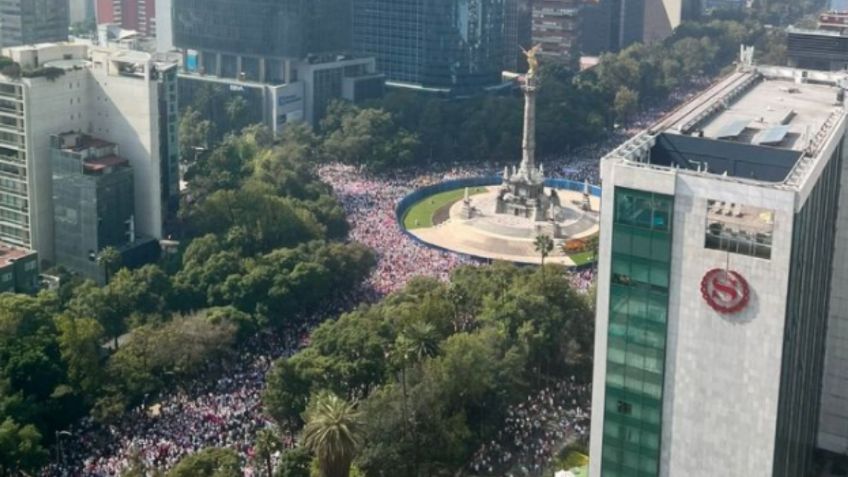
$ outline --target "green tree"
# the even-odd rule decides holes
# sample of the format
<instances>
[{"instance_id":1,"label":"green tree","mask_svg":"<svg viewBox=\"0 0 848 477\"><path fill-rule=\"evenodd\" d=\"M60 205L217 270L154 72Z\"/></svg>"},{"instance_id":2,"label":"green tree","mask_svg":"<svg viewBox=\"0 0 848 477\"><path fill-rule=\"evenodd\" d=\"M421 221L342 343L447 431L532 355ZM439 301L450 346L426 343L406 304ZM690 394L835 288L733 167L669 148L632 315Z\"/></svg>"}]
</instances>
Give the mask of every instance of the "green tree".
<instances>
[{"instance_id":1,"label":"green tree","mask_svg":"<svg viewBox=\"0 0 848 477\"><path fill-rule=\"evenodd\" d=\"M597 260L599 251L599 242L600 238L597 233L586 240L586 247L591 254L592 261Z\"/></svg>"},{"instance_id":2,"label":"green tree","mask_svg":"<svg viewBox=\"0 0 848 477\"><path fill-rule=\"evenodd\" d=\"M622 86L616 93L614 101L614 109L617 120L623 124L626 125L632 115L638 110L639 100L639 94L626 86Z\"/></svg>"},{"instance_id":3,"label":"green tree","mask_svg":"<svg viewBox=\"0 0 848 477\"><path fill-rule=\"evenodd\" d=\"M200 112L189 106L181 113L179 124L179 136L181 158L180 162L191 169L198 161L200 152L209 149L212 126L210 121L203 118Z\"/></svg>"},{"instance_id":4,"label":"green tree","mask_svg":"<svg viewBox=\"0 0 848 477\"><path fill-rule=\"evenodd\" d=\"M66 312L56 317L56 326L59 333L58 342L62 358L66 364L69 382L82 396L96 396L104 383L104 369L102 364L103 352L101 345L105 335L105 331L100 323L93 318L76 316L71 312Z\"/></svg>"},{"instance_id":5,"label":"green tree","mask_svg":"<svg viewBox=\"0 0 848 477\"><path fill-rule=\"evenodd\" d=\"M280 464L274 477L310 477L310 468L313 457L311 453L303 447L298 447L283 451Z\"/></svg>"},{"instance_id":6,"label":"green tree","mask_svg":"<svg viewBox=\"0 0 848 477\"><path fill-rule=\"evenodd\" d=\"M0 425L0 476L25 475L36 472L48 457L48 453L41 445L41 435L34 425L21 426L10 418L6 418Z\"/></svg>"},{"instance_id":7,"label":"green tree","mask_svg":"<svg viewBox=\"0 0 848 477\"><path fill-rule=\"evenodd\" d=\"M240 477L243 475L241 469L241 462L236 452L230 449L209 448L185 457L167 474L167 477Z\"/></svg>"},{"instance_id":8,"label":"green tree","mask_svg":"<svg viewBox=\"0 0 848 477\"><path fill-rule=\"evenodd\" d=\"M235 96L225 103L225 112L228 123L227 130L232 131L239 131L249 124L249 119L247 116L248 105L246 100L240 96Z\"/></svg>"},{"instance_id":9,"label":"green tree","mask_svg":"<svg viewBox=\"0 0 848 477\"><path fill-rule=\"evenodd\" d=\"M362 445L362 428L361 415L352 404L331 393L323 393L315 396L311 399L304 416L305 425L302 434L302 442L304 446L312 451L317 458L321 477L349 477L352 462Z\"/></svg>"},{"instance_id":10,"label":"green tree","mask_svg":"<svg viewBox=\"0 0 848 477\"><path fill-rule=\"evenodd\" d=\"M264 466L265 468L267 477L273 477L273 465L272 458L275 453L282 451L283 446L281 441L274 431L267 429L262 429L257 434L254 443L254 449L255 459L258 465L256 467Z\"/></svg>"},{"instance_id":11,"label":"green tree","mask_svg":"<svg viewBox=\"0 0 848 477\"><path fill-rule=\"evenodd\" d=\"M322 148L326 157L331 160L350 164L361 165L377 170L386 170L390 168L410 164L418 144L416 136L397 127L390 113L377 109L361 109L354 107L344 112L334 129L328 129Z\"/></svg>"}]
</instances>

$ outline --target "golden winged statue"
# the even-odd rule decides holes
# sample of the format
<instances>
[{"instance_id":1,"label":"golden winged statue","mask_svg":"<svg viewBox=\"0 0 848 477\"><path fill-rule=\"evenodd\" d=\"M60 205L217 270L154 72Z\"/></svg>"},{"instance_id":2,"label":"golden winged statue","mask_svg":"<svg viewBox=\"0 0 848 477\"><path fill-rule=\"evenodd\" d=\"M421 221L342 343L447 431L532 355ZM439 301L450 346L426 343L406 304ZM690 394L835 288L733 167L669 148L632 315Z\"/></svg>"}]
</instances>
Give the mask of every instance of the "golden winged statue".
<instances>
[{"instance_id":1,"label":"golden winged statue","mask_svg":"<svg viewBox=\"0 0 848 477\"><path fill-rule=\"evenodd\" d=\"M527 59L528 64L529 68L528 73L530 75L535 75L538 71L539 64L538 60L536 56L541 50L541 44L537 44L528 50L522 49L523 52Z\"/></svg>"}]
</instances>

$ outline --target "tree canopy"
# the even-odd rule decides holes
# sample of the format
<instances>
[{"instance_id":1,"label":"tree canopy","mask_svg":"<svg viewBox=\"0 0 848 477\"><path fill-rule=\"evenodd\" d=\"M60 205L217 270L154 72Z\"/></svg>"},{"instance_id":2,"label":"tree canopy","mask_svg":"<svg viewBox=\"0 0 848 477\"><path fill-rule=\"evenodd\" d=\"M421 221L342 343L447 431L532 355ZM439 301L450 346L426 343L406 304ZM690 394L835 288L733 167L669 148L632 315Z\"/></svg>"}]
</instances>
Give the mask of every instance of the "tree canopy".
<instances>
[{"instance_id":1,"label":"tree canopy","mask_svg":"<svg viewBox=\"0 0 848 477\"><path fill-rule=\"evenodd\" d=\"M405 289L372 306L362 307L334 322L325 323L314 332L310 346L291 357L279 360L272 369L263 401L269 414L283 426L309 429L310 407L316 398L326 392L350 401L359 401L364 424L364 439L355 464L368 475L404 476L452 473L461 468L485 437L496 431L508 406L549 380L571 375L587 378L591 370L592 330L592 308L586 297L571 290L564 272L549 266L546 288L542 286L542 272L501 264L495 266L459 268L448 285L429 279L416 279Z\"/></svg>"}]
</instances>

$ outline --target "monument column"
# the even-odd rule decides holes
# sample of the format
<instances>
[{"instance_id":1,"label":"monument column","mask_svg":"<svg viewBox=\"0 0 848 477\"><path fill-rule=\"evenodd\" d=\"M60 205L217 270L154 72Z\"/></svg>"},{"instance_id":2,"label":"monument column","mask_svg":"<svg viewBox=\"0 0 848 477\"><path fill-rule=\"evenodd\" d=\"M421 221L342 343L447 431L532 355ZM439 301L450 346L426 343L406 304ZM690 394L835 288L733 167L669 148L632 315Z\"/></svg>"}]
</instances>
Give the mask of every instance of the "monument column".
<instances>
[{"instance_id":1,"label":"monument column","mask_svg":"<svg viewBox=\"0 0 848 477\"><path fill-rule=\"evenodd\" d=\"M523 152L522 165L526 170L531 171L535 169L535 128L536 80L535 71L531 69L525 77L525 83L522 87L525 95L525 104L522 147Z\"/></svg>"}]
</instances>

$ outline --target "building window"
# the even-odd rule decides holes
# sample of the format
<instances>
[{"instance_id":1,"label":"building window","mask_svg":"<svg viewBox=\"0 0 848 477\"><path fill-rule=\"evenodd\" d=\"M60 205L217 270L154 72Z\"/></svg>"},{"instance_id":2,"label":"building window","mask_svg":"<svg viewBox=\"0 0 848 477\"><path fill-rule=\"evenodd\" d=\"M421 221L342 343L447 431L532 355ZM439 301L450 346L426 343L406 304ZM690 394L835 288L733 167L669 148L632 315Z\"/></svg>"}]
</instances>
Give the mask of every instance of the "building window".
<instances>
[{"instance_id":1,"label":"building window","mask_svg":"<svg viewBox=\"0 0 848 477\"><path fill-rule=\"evenodd\" d=\"M766 259L770 259L774 226L774 211L746 205L721 201L709 200L707 204L705 239L705 247L714 250L719 250Z\"/></svg>"},{"instance_id":2,"label":"building window","mask_svg":"<svg viewBox=\"0 0 848 477\"><path fill-rule=\"evenodd\" d=\"M670 268L673 208L673 197L625 188L615 188L612 242L609 319L607 356L606 395L601 475L605 477L656 477L659 473L659 459L668 304L669 272Z\"/></svg>"}]
</instances>

